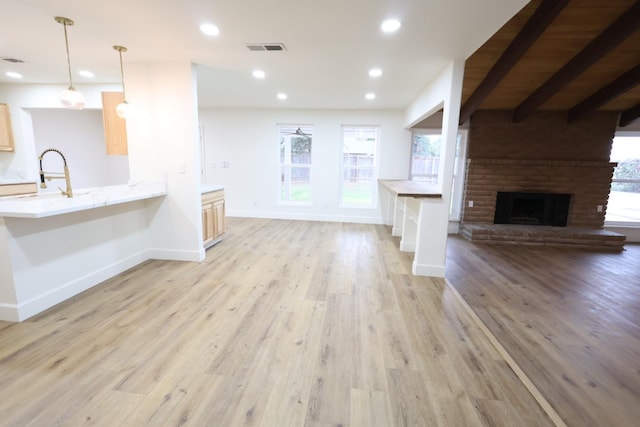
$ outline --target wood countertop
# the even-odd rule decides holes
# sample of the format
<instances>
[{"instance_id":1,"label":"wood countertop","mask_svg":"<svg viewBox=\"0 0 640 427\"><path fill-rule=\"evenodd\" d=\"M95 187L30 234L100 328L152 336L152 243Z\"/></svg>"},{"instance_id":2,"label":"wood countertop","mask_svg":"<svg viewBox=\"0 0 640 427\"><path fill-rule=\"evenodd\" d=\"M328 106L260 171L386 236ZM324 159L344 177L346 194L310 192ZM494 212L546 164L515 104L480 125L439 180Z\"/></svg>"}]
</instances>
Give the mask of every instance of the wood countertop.
<instances>
[{"instance_id":1,"label":"wood countertop","mask_svg":"<svg viewBox=\"0 0 640 427\"><path fill-rule=\"evenodd\" d=\"M427 198L440 198L443 196L435 184L406 180L397 180L379 179L378 183L386 189L400 197Z\"/></svg>"}]
</instances>

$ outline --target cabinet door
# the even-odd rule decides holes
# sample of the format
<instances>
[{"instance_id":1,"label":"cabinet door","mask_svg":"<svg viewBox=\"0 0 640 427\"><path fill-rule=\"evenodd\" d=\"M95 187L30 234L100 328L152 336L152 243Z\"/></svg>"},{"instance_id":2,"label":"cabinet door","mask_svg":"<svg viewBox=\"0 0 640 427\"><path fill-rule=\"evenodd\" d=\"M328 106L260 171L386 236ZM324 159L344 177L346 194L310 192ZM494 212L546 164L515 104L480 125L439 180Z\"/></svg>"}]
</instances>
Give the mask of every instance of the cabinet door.
<instances>
[{"instance_id":1,"label":"cabinet door","mask_svg":"<svg viewBox=\"0 0 640 427\"><path fill-rule=\"evenodd\" d=\"M124 101L124 94L121 92L102 92L103 118L107 155L128 155L128 148L126 128L126 120L118 116L116 112L117 105Z\"/></svg>"},{"instance_id":2,"label":"cabinet door","mask_svg":"<svg viewBox=\"0 0 640 427\"><path fill-rule=\"evenodd\" d=\"M11 117L9 107L7 104L0 104L0 151L14 151L14 144L12 128L11 121Z\"/></svg>"},{"instance_id":3,"label":"cabinet door","mask_svg":"<svg viewBox=\"0 0 640 427\"><path fill-rule=\"evenodd\" d=\"M203 239L203 243L205 246L215 238L214 230L215 228L214 211L212 203L208 203L202 205L202 219Z\"/></svg>"},{"instance_id":4,"label":"cabinet door","mask_svg":"<svg viewBox=\"0 0 640 427\"><path fill-rule=\"evenodd\" d=\"M225 232L225 203L224 199L220 200L217 200L214 204L213 208L214 212L215 224L214 228L215 232L214 233L214 237L217 237L221 235Z\"/></svg>"}]
</instances>

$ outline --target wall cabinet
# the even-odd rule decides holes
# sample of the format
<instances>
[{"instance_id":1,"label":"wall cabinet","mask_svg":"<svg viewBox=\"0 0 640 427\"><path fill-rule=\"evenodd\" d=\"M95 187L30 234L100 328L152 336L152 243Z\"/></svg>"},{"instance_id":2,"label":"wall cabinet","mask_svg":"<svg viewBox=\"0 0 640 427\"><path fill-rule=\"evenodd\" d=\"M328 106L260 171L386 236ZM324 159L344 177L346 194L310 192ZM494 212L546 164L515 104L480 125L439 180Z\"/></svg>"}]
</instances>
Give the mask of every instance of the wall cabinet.
<instances>
[{"instance_id":1,"label":"wall cabinet","mask_svg":"<svg viewBox=\"0 0 640 427\"><path fill-rule=\"evenodd\" d=\"M11 117L9 108L8 104L0 103L0 151L14 151L14 144L12 128L11 121Z\"/></svg>"},{"instance_id":2,"label":"wall cabinet","mask_svg":"<svg viewBox=\"0 0 640 427\"><path fill-rule=\"evenodd\" d=\"M206 248L220 241L222 235L225 231L225 208L224 191L221 190L202 194L202 217L203 239L203 246Z\"/></svg>"},{"instance_id":3,"label":"wall cabinet","mask_svg":"<svg viewBox=\"0 0 640 427\"><path fill-rule=\"evenodd\" d=\"M125 100L123 92L102 92L103 120L105 134L106 148L107 155L128 155L128 146L126 128L126 120L118 116L116 112L116 107Z\"/></svg>"}]
</instances>

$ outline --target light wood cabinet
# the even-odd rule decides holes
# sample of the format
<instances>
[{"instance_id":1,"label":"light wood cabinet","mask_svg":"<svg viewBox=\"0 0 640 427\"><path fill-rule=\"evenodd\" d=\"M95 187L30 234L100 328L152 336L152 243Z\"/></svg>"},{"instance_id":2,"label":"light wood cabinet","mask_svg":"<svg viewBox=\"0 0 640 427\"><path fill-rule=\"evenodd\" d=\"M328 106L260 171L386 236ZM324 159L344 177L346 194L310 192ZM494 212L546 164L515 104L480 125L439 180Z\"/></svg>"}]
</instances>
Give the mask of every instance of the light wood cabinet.
<instances>
[{"instance_id":1,"label":"light wood cabinet","mask_svg":"<svg viewBox=\"0 0 640 427\"><path fill-rule=\"evenodd\" d=\"M8 105L0 102L0 151L14 151L15 149L12 128L11 121L11 117L10 110Z\"/></svg>"},{"instance_id":2,"label":"light wood cabinet","mask_svg":"<svg viewBox=\"0 0 640 427\"><path fill-rule=\"evenodd\" d=\"M203 246L206 248L220 241L222 235L225 231L225 209L224 190L213 191L202 195L202 218L203 240Z\"/></svg>"},{"instance_id":3,"label":"light wood cabinet","mask_svg":"<svg viewBox=\"0 0 640 427\"><path fill-rule=\"evenodd\" d=\"M106 150L108 155L128 155L128 146L126 128L126 120L118 116L116 112L116 106L124 101L124 94L121 92L102 92L103 120L105 134Z\"/></svg>"}]
</instances>

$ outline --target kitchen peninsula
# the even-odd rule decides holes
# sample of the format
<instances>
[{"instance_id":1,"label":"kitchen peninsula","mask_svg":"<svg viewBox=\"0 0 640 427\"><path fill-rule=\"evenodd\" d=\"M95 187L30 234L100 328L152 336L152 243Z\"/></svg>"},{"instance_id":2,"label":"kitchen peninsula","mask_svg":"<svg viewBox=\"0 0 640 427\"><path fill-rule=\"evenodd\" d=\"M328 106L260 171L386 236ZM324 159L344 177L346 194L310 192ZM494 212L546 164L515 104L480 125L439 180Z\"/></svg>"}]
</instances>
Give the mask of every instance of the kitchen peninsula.
<instances>
[{"instance_id":1,"label":"kitchen peninsula","mask_svg":"<svg viewBox=\"0 0 640 427\"><path fill-rule=\"evenodd\" d=\"M443 205L443 196L439 187L435 184L405 180L390 180L378 179L380 195L385 224L392 226L392 236L401 236L400 245L400 250L406 252L414 252L413 274L440 277L444 277L444 267L445 249L433 244L434 238L434 229L440 227L446 235L448 215L443 219L435 205Z\"/></svg>"},{"instance_id":2,"label":"kitchen peninsula","mask_svg":"<svg viewBox=\"0 0 640 427\"><path fill-rule=\"evenodd\" d=\"M0 198L0 320L20 321L32 316L150 258L146 244L148 223L168 193L165 182L141 182L128 184L76 190L73 198L68 198L57 193L43 193L4 197Z\"/></svg>"}]
</instances>

